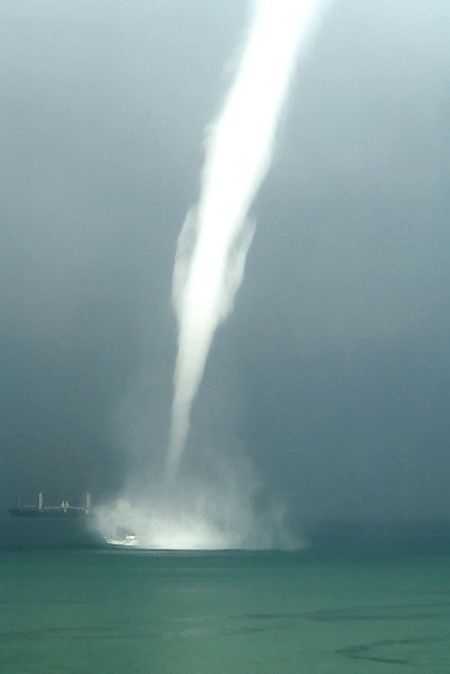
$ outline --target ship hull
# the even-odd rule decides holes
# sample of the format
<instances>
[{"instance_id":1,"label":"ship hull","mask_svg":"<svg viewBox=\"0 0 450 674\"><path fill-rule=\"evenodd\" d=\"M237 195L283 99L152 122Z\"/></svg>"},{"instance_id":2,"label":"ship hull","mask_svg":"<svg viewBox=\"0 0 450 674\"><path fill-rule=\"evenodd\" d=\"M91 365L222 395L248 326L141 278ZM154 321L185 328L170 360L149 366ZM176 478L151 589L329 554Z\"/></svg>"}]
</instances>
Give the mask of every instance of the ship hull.
<instances>
[{"instance_id":1,"label":"ship hull","mask_svg":"<svg viewBox=\"0 0 450 674\"><path fill-rule=\"evenodd\" d=\"M82 509L72 509L70 508L66 510L58 508L50 508L41 510L37 509L17 508L11 508L9 511L10 515L14 517L27 518L52 519L58 518L59 519L87 518L89 517L89 513Z\"/></svg>"}]
</instances>

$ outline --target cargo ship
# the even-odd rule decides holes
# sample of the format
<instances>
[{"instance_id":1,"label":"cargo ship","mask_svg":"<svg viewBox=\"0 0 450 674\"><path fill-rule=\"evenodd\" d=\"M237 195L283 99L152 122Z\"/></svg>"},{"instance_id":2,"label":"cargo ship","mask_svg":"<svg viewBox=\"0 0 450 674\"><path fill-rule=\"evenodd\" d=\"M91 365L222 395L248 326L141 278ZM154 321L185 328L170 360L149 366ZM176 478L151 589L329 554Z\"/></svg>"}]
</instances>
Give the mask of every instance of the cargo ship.
<instances>
[{"instance_id":1,"label":"cargo ship","mask_svg":"<svg viewBox=\"0 0 450 674\"><path fill-rule=\"evenodd\" d=\"M37 504L31 505L22 505L19 503L17 507L9 509L9 513L14 517L27 518L41 518L45 519L50 518L70 519L75 518L85 518L91 516L91 511L90 494L86 492L84 506L74 506L69 504L68 500L63 500L59 506L48 506L44 505L44 501L43 492L38 493L38 500Z\"/></svg>"}]
</instances>

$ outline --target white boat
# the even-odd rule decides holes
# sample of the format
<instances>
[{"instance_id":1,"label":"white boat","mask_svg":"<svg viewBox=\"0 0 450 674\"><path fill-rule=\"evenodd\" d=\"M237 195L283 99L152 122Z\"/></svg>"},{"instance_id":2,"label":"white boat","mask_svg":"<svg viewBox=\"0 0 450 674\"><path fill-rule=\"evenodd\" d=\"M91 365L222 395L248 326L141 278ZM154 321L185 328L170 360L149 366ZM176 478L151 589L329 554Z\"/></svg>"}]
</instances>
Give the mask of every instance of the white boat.
<instances>
[{"instance_id":1,"label":"white boat","mask_svg":"<svg viewBox=\"0 0 450 674\"><path fill-rule=\"evenodd\" d=\"M119 539L105 538L106 543L111 546L127 548L132 547L138 547L138 540L136 536L132 534L128 534L123 539Z\"/></svg>"}]
</instances>

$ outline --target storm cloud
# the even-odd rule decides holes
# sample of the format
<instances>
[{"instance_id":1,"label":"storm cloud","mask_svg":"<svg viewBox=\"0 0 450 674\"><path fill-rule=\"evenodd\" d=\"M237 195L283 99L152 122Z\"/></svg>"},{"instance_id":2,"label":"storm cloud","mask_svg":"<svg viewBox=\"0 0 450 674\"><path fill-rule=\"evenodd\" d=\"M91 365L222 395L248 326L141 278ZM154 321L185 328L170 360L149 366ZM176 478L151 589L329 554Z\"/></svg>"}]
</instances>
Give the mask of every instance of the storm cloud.
<instances>
[{"instance_id":1,"label":"storm cloud","mask_svg":"<svg viewBox=\"0 0 450 674\"><path fill-rule=\"evenodd\" d=\"M406 519L448 516L450 511L449 264L450 43L448 2L335 0L306 63L298 70L277 142L275 161L254 206L258 227L232 317L220 329L193 414L191 449L205 437L232 438L254 465L268 493L284 501L297 522L325 519ZM29 498L41 488L52 498L76 497L89 487L98 499L118 493L131 474L157 472L168 437L172 373L176 349L176 322L170 306L170 285L177 235L186 210L198 195L205 126L219 109L248 20L247 2L55 2L30 3L18 0L1 5L2 176L1 277L1 502L6 506L20 494Z\"/></svg>"}]
</instances>

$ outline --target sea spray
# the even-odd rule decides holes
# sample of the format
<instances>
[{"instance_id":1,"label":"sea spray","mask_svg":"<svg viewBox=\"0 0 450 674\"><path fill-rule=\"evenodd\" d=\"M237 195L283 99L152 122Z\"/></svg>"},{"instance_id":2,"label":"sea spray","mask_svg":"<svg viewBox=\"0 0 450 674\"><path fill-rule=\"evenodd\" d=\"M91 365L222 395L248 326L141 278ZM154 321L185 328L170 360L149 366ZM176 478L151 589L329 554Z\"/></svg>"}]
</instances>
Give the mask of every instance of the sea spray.
<instances>
[{"instance_id":1,"label":"sea spray","mask_svg":"<svg viewBox=\"0 0 450 674\"><path fill-rule=\"evenodd\" d=\"M177 476L176 489L168 490L154 478L143 490L140 479L130 483L122 499L96 509L96 518L100 530L106 539L123 539L126 535L135 534L139 547L155 549L251 549L256 550L277 548L284 549L297 549L304 546L305 542L292 534L286 524L286 508L272 499L262 499L261 484L257 478L253 465L244 453L234 455L232 461L225 452L214 453L214 468L199 476L185 470Z\"/></svg>"},{"instance_id":2,"label":"sea spray","mask_svg":"<svg viewBox=\"0 0 450 674\"><path fill-rule=\"evenodd\" d=\"M206 145L206 153L201 182L201 192L198 204L188 213L179 237L173 277L173 300L178 322L178 350L174 378L174 393L166 472L169 481L176 476L189 429L191 408L202 378L209 350L217 327L232 310L234 297L243 277L246 257L253 235L253 224L247 214L270 164L276 130L298 54L306 50L323 9L323 0L258 0L254 5L254 14L236 75L219 116L210 128Z\"/></svg>"}]
</instances>

